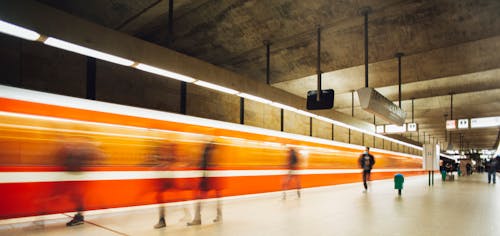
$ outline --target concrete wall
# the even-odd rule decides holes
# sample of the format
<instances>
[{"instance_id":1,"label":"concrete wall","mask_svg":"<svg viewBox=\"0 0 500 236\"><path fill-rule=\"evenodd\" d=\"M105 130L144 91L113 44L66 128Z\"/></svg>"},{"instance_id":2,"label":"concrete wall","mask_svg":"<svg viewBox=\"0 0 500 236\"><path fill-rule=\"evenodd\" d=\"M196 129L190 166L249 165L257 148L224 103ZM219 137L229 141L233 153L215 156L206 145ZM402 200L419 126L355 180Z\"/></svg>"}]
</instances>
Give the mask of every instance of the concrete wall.
<instances>
[{"instance_id":1,"label":"concrete wall","mask_svg":"<svg viewBox=\"0 0 500 236\"><path fill-rule=\"evenodd\" d=\"M186 110L188 115L218 120L235 123L239 123L240 114L239 97L209 89L195 85L189 84L187 90L187 105Z\"/></svg>"},{"instance_id":2,"label":"concrete wall","mask_svg":"<svg viewBox=\"0 0 500 236\"><path fill-rule=\"evenodd\" d=\"M0 34L0 68L3 73L0 79L1 84L82 98L86 98L86 87L87 57L46 46L36 42L31 42ZM180 82L140 71L133 68L121 66L98 60L96 64L96 99L102 101L171 112L180 113ZM187 92L186 111L188 115L236 123L240 123L240 97L223 93L205 88L192 84L187 84ZM280 130L281 120L280 109L245 99L244 124L274 130ZM382 146L382 139L376 137L374 145L372 136L351 130L350 138L348 129L338 126L334 126L334 140L342 142L375 147L389 150L415 153L415 151L395 144L391 146L389 142L385 141L385 147ZM284 110L284 132L310 136L310 118ZM313 119L312 124L312 136L332 140L332 124Z\"/></svg>"},{"instance_id":3,"label":"concrete wall","mask_svg":"<svg viewBox=\"0 0 500 236\"><path fill-rule=\"evenodd\" d=\"M331 140L332 138L332 124L322 121L314 119L313 120L313 129L312 136L322 138Z\"/></svg>"},{"instance_id":4,"label":"concrete wall","mask_svg":"<svg viewBox=\"0 0 500 236\"><path fill-rule=\"evenodd\" d=\"M281 126L280 109L247 99L245 99L244 104L245 108L244 115L244 124L269 129L276 130L280 130Z\"/></svg>"},{"instance_id":5,"label":"concrete wall","mask_svg":"<svg viewBox=\"0 0 500 236\"><path fill-rule=\"evenodd\" d=\"M96 99L104 101L165 111L176 112L180 112L180 82L168 79L140 71L133 68L117 65L101 61L98 61L96 67Z\"/></svg>"}]
</instances>

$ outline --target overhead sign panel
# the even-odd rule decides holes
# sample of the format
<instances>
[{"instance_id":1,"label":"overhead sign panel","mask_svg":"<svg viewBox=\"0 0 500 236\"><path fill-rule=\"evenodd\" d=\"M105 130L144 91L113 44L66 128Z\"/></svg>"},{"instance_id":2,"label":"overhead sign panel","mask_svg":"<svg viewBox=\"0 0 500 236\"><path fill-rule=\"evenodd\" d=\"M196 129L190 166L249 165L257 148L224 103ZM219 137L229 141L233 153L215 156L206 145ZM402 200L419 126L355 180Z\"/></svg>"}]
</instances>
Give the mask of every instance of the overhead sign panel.
<instances>
[{"instance_id":1,"label":"overhead sign panel","mask_svg":"<svg viewBox=\"0 0 500 236\"><path fill-rule=\"evenodd\" d=\"M385 132L384 127L384 125L377 125L376 128L376 133L384 133Z\"/></svg>"},{"instance_id":2,"label":"overhead sign panel","mask_svg":"<svg viewBox=\"0 0 500 236\"><path fill-rule=\"evenodd\" d=\"M492 117L476 118L472 118L470 124L472 129L473 128L480 128L493 127L500 126L500 117L498 116L496 117Z\"/></svg>"},{"instance_id":3,"label":"overhead sign panel","mask_svg":"<svg viewBox=\"0 0 500 236\"><path fill-rule=\"evenodd\" d=\"M418 126L417 123L408 123L407 126L407 131L410 132L416 132L418 130Z\"/></svg>"},{"instance_id":4,"label":"overhead sign panel","mask_svg":"<svg viewBox=\"0 0 500 236\"><path fill-rule=\"evenodd\" d=\"M467 119L459 119L458 122L458 129L468 129L469 127L469 120Z\"/></svg>"},{"instance_id":5,"label":"overhead sign panel","mask_svg":"<svg viewBox=\"0 0 500 236\"><path fill-rule=\"evenodd\" d=\"M447 120L446 123L446 129L456 129L456 120Z\"/></svg>"},{"instance_id":6,"label":"overhead sign panel","mask_svg":"<svg viewBox=\"0 0 500 236\"><path fill-rule=\"evenodd\" d=\"M404 124L406 117L406 113L392 102L372 88L366 87L357 90L358 95L361 107L365 110L372 113L385 120L393 124L400 125L400 126Z\"/></svg>"},{"instance_id":7,"label":"overhead sign panel","mask_svg":"<svg viewBox=\"0 0 500 236\"><path fill-rule=\"evenodd\" d=\"M402 133L406 132L406 124L401 125L403 126L393 125L385 125L385 133Z\"/></svg>"}]
</instances>

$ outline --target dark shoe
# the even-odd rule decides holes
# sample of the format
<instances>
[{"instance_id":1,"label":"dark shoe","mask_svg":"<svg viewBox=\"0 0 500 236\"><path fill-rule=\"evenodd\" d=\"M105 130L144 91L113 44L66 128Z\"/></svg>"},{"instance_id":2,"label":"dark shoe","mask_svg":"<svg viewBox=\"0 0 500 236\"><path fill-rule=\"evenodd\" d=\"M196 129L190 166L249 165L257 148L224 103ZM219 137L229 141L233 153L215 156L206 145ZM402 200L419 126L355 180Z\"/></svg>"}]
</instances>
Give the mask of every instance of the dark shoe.
<instances>
[{"instance_id":1,"label":"dark shoe","mask_svg":"<svg viewBox=\"0 0 500 236\"><path fill-rule=\"evenodd\" d=\"M215 223L223 222L222 221L222 216L220 215L216 217L213 221Z\"/></svg>"},{"instance_id":2,"label":"dark shoe","mask_svg":"<svg viewBox=\"0 0 500 236\"><path fill-rule=\"evenodd\" d=\"M76 214L72 220L66 223L66 226L70 227L73 226L80 225L84 223L84 219L83 215L82 215L78 213L79 214Z\"/></svg>"},{"instance_id":3,"label":"dark shoe","mask_svg":"<svg viewBox=\"0 0 500 236\"><path fill-rule=\"evenodd\" d=\"M162 217L162 219L161 217L156 225L154 225L155 230L156 229L162 228L166 227L165 219Z\"/></svg>"},{"instance_id":4,"label":"dark shoe","mask_svg":"<svg viewBox=\"0 0 500 236\"><path fill-rule=\"evenodd\" d=\"M188 226L201 225L201 220L193 220L192 222L188 222L187 225Z\"/></svg>"}]
</instances>

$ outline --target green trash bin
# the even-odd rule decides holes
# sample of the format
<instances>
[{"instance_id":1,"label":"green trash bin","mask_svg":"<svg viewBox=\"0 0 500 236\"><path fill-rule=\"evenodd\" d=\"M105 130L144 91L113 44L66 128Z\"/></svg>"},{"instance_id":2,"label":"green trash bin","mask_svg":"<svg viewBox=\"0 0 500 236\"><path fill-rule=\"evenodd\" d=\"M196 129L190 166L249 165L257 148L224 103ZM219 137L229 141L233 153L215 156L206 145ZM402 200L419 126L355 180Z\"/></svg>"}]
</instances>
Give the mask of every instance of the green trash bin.
<instances>
[{"instance_id":1,"label":"green trash bin","mask_svg":"<svg viewBox=\"0 0 500 236\"><path fill-rule=\"evenodd\" d=\"M403 189L404 177L402 174L399 173L394 176L394 188L398 190L398 195L401 195L401 190Z\"/></svg>"}]
</instances>

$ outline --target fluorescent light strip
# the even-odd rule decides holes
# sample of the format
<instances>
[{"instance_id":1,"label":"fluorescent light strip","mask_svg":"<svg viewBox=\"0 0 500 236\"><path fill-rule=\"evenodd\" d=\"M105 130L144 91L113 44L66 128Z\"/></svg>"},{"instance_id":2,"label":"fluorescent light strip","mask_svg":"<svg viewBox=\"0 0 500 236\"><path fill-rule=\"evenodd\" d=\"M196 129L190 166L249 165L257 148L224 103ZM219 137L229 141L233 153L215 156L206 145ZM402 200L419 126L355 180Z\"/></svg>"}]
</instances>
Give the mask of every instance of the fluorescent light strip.
<instances>
[{"instance_id":1,"label":"fluorescent light strip","mask_svg":"<svg viewBox=\"0 0 500 236\"><path fill-rule=\"evenodd\" d=\"M198 80L194 82L194 84L211 89L226 93L234 95L240 92L237 91L229 88L228 88L214 84L207 82L199 80Z\"/></svg>"},{"instance_id":2,"label":"fluorescent light strip","mask_svg":"<svg viewBox=\"0 0 500 236\"><path fill-rule=\"evenodd\" d=\"M137 69L151 73L170 78L182 81L189 83L196 81L194 78L169 71L152 66L141 63L140 63L134 67L137 68Z\"/></svg>"},{"instance_id":3,"label":"fluorescent light strip","mask_svg":"<svg viewBox=\"0 0 500 236\"><path fill-rule=\"evenodd\" d=\"M272 102L272 101L252 95L245 93L238 93L237 95L244 98L258 102L266 104L271 104Z\"/></svg>"},{"instance_id":4,"label":"fluorescent light strip","mask_svg":"<svg viewBox=\"0 0 500 236\"><path fill-rule=\"evenodd\" d=\"M48 37L44 42L44 44L54 47L73 52L87 56L97 58L106 61L126 66L130 66L134 64L134 62L130 60L99 51L78 45L51 37Z\"/></svg>"},{"instance_id":5,"label":"fluorescent light strip","mask_svg":"<svg viewBox=\"0 0 500 236\"><path fill-rule=\"evenodd\" d=\"M275 107L290 111L294 111L293 112L297 111L297 109L293 107L285 105L280 103L274 102L273 101L270 105Z\"/></svg>"},{"instance_id":6,"label":"fluorescent light strip","mask_svg":"<svg viewBox=\"0 0 500 236\"><path fill-rule=\"evenodd\" d=\"M306 111L300 110L297 109L295 112L302 115L315 118L319 116L317 115Z\"/></svg>"},{"instance_id":7,"label":"fluorescent light strip","mask_svg":"<svg viewBox=\"0 0 500 236\"><path fill-rule=\"evenodd\" d=\"M33 41L37 40L40 36L40 34L36 32L16 25L0 20L0 32L28 40Z\"/></svg>"}]
</instances>

